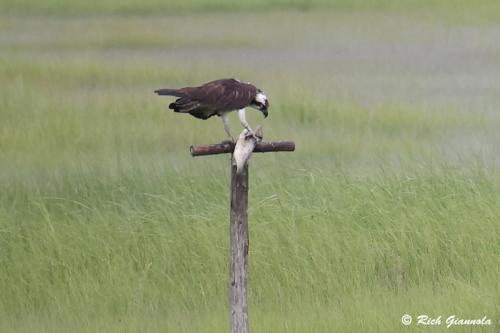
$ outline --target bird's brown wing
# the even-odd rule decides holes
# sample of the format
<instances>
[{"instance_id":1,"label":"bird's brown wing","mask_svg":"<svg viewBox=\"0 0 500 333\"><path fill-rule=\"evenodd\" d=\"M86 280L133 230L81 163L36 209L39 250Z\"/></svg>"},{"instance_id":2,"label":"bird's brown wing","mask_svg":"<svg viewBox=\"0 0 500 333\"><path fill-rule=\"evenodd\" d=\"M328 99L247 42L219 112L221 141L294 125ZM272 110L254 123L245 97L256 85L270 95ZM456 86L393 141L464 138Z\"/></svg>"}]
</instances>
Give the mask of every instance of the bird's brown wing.
<instances>
[{"instance_id":1,"label":"bird's brown wing","mask_svg":"<svg viewBox=\"0 0 500 333\"><path fill-rule=\"evenodd\" d=\"M175 102L170 104L169 108L173 109L176 112L189 113L195 117L202 119L206 119L214 115L229 111L237 110L248 106L255 97L257 90L253 85L239 82L233 79L223 79L210 82L198 87L188 87L179 89L175 92L180 96Z\"/></svg>"},{"instance_id":2,"label":"bird's brown wing","mask_svg":"<svg viewBox=\"0 0 500 333\"><path fill-rule=\"evenodd\" d=\"M255 97L257 90L253 85L239 82L239 81L232 79L223 79L210 82L198 87L181 89L190 99L198 102L202 105L211 109L215 109L219 112L230 111L240 109L248 106Z\"/></svg>"}]
</instances>

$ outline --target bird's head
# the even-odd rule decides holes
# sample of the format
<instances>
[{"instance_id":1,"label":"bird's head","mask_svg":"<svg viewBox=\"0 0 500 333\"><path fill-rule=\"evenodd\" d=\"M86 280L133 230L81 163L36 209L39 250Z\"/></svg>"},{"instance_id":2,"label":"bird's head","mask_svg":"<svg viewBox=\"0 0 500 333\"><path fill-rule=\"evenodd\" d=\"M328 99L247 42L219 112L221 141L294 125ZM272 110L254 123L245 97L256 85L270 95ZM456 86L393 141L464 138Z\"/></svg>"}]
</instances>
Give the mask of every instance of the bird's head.
<instances>
[{"instance_id":1,"label":"bird's head","mask_svg":"<svg viewBox=\"0 0 500 333\"><path fill-rule=\"evenodd\" d=\"M269 103L267 97L264 93L264 92L259 89L257 89L257 91L256 95L252 101L250 105L252 107L262 112L265 118L268 116L268 111Z\"/></svg>"}]
</instances>

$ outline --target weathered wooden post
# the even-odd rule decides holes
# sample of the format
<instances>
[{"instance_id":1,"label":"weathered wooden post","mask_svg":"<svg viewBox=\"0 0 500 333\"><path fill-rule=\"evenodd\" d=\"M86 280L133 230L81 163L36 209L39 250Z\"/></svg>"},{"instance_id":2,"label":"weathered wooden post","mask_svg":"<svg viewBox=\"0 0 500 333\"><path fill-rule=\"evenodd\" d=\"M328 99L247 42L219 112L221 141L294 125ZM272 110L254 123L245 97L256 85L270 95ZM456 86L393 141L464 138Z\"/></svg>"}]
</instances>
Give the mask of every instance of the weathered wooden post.
<instances>
[{"instance_id":1,"label":"weathered wooden post","mask_svg":"<svg viewBox=\"0 0 500 333\"><path fill-rule=\"evenodd\" d=\"M224 143L199 146L191 146L191 156L198 156L231 153L231 184L230 207L230 264L229 289L231 333L248 333L247 283L248 277L248 255L249 247L248 224L248 160L252 152L267 152L294 151L295 147L294 142L287 141L275 142L260 142L262 135L260 128L256 128L256 137L248 136L245 129L241 134L236 143Z\"/></svg>"}]
</instances>

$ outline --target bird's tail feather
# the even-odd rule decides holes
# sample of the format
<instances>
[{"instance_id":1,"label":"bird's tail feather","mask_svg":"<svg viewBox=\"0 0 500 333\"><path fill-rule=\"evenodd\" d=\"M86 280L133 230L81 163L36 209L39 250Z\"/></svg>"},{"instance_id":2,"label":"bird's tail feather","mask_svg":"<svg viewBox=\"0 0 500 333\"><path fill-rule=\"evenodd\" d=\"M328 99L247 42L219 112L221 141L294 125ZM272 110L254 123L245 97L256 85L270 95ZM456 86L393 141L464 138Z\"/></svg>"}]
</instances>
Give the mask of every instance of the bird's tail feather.
<instances>
[{"instance_id":1,"label":"bird's tail feather","mask_svg":"<svg viewBox=\"0 0 500 333\"><path fill-rule=\"evenodd\" d=\"M170 104L168 107L176 112L187 113L197 108L200 104L198 102L189 100L189 99L180 98L175 101L175 102Z\"/></svg>"},{"instance_id":2,"label":"bird's tail feather","mask_svg":"<svg viewBox=\"0 0 500 333\"><path fill-rule=\"evenodd\" d=\"M183 93L176 89L157 89L159 90L155 90L154 92L159 95L166 95L170 96L183 97L184 95Z\"/></svg>"}]
</instances>

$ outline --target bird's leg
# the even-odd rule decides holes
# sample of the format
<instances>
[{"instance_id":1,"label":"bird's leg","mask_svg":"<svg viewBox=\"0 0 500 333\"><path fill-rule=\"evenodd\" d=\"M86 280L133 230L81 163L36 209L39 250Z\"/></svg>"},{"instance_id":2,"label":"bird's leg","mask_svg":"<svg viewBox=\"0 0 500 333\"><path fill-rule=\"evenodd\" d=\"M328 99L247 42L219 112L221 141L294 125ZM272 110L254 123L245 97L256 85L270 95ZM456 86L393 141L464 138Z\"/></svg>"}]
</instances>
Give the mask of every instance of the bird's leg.
<instances>
[{"instance_id":1,"label":"bird's leg","mask_svg":"<svg viewBox=\"0 0 500 333\"><path fill-rule=\"evenodd\" d=\"M229 122L228 113L226 112L224 113L222 113L221 116L224 126L225 131L228 135L230 140L228 140L226 141L234 142L234 139L231 134L229 126Z\"/></svg>"},{"instance_id":2,"label":"bird's leg","mask_svg":"<svg viewBox=\"0 0 500 333\"><path fill-rule=\"evenodd\" d=\"M250 127L246 119L246 111L243 107L243 109L238 110L238 113L241 124L248 132L246 136L247 137L251 136L258 140L253 131Z\"/></svg>"}]
</instances>

